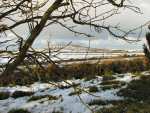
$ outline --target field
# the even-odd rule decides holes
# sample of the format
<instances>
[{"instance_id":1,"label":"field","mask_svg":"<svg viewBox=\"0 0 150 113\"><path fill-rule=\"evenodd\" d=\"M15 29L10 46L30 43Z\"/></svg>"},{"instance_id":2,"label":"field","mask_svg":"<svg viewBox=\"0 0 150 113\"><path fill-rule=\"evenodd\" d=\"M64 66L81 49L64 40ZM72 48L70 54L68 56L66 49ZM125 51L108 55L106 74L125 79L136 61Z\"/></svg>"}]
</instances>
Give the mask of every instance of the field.
<instances>
[{"instance_id":1,"label":"field","mask_svg":"<svg viewBox=\"0 0 150 113\"><path fill-rule=\"evenodd\" d=\"M132 53L132 55L129 53L127 54L117 53L116 57L111 55L115 53L108 53L105 57L99 55L99 53L87 53L91 55L85 57L85 54L78 53L77 57L76 55L77 53L72 54L72 57L67 57L68 52L63 55L67 58L63 60L54 60L57 65L51 64L45 64L44 69L35 65L31 64L32 73L28 72L23 65L19 67L24 69L26 73L15 72L14 74L8 77L0 77L0 113L150 113L150 109L149 108L150 104L147 98L149 95L150 90L148 86L150 82L150 78L149 65L148 60L141 54L143 53L138 54ZM5 60L1 59L3 64ZM100 56L99 58L95 56L94 55ZM138 93L140 94L135 94L134 92ZM141 106L140 110L138 106ZM147 93L144 92L147 91Z\"/></svg>"},{"instance_id":2,"label":"field","mask_svg":"<svg viewBox=\"0 0 150 113\"><path fill-rule=\"evenodd\" d=\"M117 74L111 75L115 78L109 80L105 80L104 77L97 76L94 78L90 80L82 79L76 79L66 80L61 82L57 82L41 83L37 82L31 85L25 86L21 86L1 87L0 90L0 95L2 95L2 92L9 93L9 96L3 100L4 99L0 100L0 112L2 113L6 113L12 109L26 109L32 113L91 113L91 111L97 113L97 112L105 109L110 108L119 103L122 101L126 101L126 97L124 96L119 96L118 93L120 90L126 88L131 81L139 80L141 76L149 77L150 73L148 72L143 72L138 75L129 73L123 74ZM14 96L16 92L16 95L18 91L18 96ZM140 113L146 113L144 112L137 112ZM147 113L149 113L150 111L149 109ZM116 113L121 113L119 112L115 112ZM23 92L27 92L23 94ZM30 93L28 92L32 92L32 94ZM113 112L109 112L109 113L113 113ZM29 94L31 95L26 95ZM107 112L102 112L105 113Z\"/></svg>"}]
</instances>

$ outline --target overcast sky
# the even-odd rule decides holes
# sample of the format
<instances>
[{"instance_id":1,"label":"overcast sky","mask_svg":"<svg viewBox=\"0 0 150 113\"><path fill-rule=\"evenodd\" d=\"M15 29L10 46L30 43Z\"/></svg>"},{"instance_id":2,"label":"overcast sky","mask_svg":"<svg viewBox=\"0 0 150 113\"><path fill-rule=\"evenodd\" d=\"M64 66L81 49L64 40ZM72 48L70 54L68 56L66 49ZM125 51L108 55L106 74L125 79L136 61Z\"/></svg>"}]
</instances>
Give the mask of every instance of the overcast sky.
<instances>
[{"instance_id":1,"label":"overcast sky","mask_svg":"<svg viewBox=\"0 0 150 113\"><path fill-rule=\"evenodd\" d=\"M103 48L116 49L142 49L142 48L144 41L144 35L146 31L146 27L144 30L143 28L143 34L140 42L136 43L128 43L122 40L121 40L114 38L107 33L108 32L103 32L99 34L95 32L88 27L78 27L78 30L83 31L88 33L89 32L93 34L95 36L94 39L91 39L81 36L76 36L72 33L64 29L57 25L53 25L44 30L39 36L37 40L35 41L33 46L39 48L44 48L48 41L52 43L64 43L66 44L71 41L74 43L72 44L79 44L84 46L88 46L88 45L89 40L91 40L91 47ZM129 0L135 3L133 4L137 6L142 10L143 14L139 14L135 13L132 11L126 10L122 11L122 13L110 19L109 22L115 24L120 23L120 26L127 30L143 24L150 20L150 0ZM29 35L24 33L25 31L26 30L21 27L19 28L22 35L22 36L26 37ZM136 38L131 36L131 37L128 38ZM10 36L12 37L11 33Z\"/></svg>"}]
</instances>

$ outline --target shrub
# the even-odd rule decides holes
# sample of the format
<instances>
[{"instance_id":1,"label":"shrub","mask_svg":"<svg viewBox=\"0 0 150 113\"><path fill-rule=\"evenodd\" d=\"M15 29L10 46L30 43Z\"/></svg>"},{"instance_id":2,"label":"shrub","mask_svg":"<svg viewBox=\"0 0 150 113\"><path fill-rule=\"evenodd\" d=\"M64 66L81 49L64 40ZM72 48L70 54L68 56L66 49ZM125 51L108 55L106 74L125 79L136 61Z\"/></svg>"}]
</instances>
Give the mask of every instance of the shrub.
<instances>
[{"instance_id":1,"label":"shrub","mask_svg":"<svg viewBox=\"0 0 150 113\"><path fill-rule=\"evenodd\" d=\"M150 106L149 108L150 104L149 103L145 103L135 102L128 102L125 101L121 102L117 102L116 105L111 106L113 107L105 107L96 111L95 113L150 113Z\"/></svg>"},{"instance_id":2,"label":"shrub","mask_svg":"<svg viewBox=\"0 0 150 113\"><path fill-rule=\"evenodd\" d=\"M48 98L50 100L57 100L58 98L58 97L50 95L43 95L39 96L33 96L27 100L29 101L27 102L39 100L44 98Z\"/></svg>"},{"instance_id":3,"label":"shrub","mask_svg":"<svg viewBox=\"0 0 150 113\"><path fill-rule=\"evenodd\" d=\"M111 75L107 74L105 75L103 75L103 81L106 81L115 79L115 77Z\"/></svg>"},{"instance_id":4,"label":"shrub","mask_svg":"<svg viewBox=\"0 0 150 113\"><path fill-rule=\"evenodd\" d=\"M41 81L41 79L42 77L42 80L46 80L45 76L46 74L46 69L44 68L43 70L43 68L39 66L36 66L32 68L33 75L33 79L37 81Z\"/></svg>"},{"instance_id":5,"label":"shrub","mask_svg":"<svg viewBox=\"0 0 150 113\"><path fill-rule=\"evenodd\" d=\"M100 76L104 75L104 80L110 80L115 78L111 74L118 73L137 72L148 70L150 66L149 62L145 57L141 58L130 60L112 60L104 61L99 64L91 64L87 62L85 63L77 63L66 65L65 65L62 67L57 66L53 64L48 64L48 65L44 67L44 69L38 66L32 67L32 73L30 72L16 72L13 74L9 76L6 76L0 77L0 86L13 85L24 85L31 84L38 81L44 82L55 81L59 81L65 79L70 79L74 78L79 79L84 78L89 79L93 78L97 75L101 75Z\"/></svg>"},{"instance_id":6,"label":"shrub","mask_svg":"<svg viewBox=\"0 0 150 113\"><path fill-rule=\"evenodd\" d=\"M114 89L122 87L121 86L117 84L113 84L111 85L106 85L102 86L102 90L107 90Z\"/></svg>"},{"instance_id":7,"label":"shrub","mask_svg":"<svg viewBox=\"0 0 150 113\"><path fill-rule=\"evenodd\" d=\"M128 62L130 61L115 61L117 62L113 62L111 65L112 67L112 71L115 73L125 73L130 70L128 69L131 68Z\"/></svg>"},{"instance_id":8,"label":"shrub","mask_svg":"<svg viewBox=\"0 0 150 113\"><path fill-rule=\"evenodd\" d=\"M52 113L63 113L65 112L59 111L54 111L56 110L52 111Z\"/></svg>"},{"instance_id":9,"label":"shrub","mask_svg":"<svg viewBox=\"0 0 150 113\"><path fill-rule=\"evenodd\" d=\"M142 60L136 59L133 61L129 61L129 63L130 67L131 67L129 71L131 72L144 71L144 65Z\"/></svg>"},{"instance_id":10,"label":"shrub","mask_svg":"<svg viewBox=\"0 0 150 113\"><path fill-rule=\"evenodd\" d=\"M89 88L89 92L98 92L99 91L97 87L96 86L92 86L90 87Z\"/></svg>"},{"instance_id":11,"label":"shrub","mask_svg":"<svg viewBox=\"0 0 150 113\"><path fill-rule=\"evenodd\" d=\"M0 100L3 100L9 98L10 94L9 92L0 92Z\"/></svg>"},{"instance_id":12,"label":"shrub","mask_svg":"<svg viewBox=\"0 0 150 113\"><path fill-rule=\"evenodd\" d=\"M8 112L9 113L32 113L28 111L29 110L21 109L22 108L18 109L13 109Z\"/></svg>"},{"instance_id":13,"label":"shrub","mask_svg":"<svg viewBox=\"0 0 150 113\"><path fill-rule=\"evenodd\" d=\"M106 100L98 99L94 99L87 104L91 106L94 105L98 105L102 106L109 105L110 104L115 105L119 103L119 104L127 100Z\"/></svg>"},{"instance_id":14,"label":"shrub","mask_svg":"<svg viewBox=\"0 0 150 113\"><path fill-rule=\"evenodd\" d=\"M81 94L83 92L80 90L76 91L75 91L68 94L70 96Z\"/></svg>"},{"instance_id":15,"label":"shrub","mask_svg":"<svg viewBox=\"0 0 150 113\"><path fill-rule=\"evenodd\" d=\"M75 63L77 64L72 64L69 69L70 69L71 74L72 72L73 77L78 78L76 79L85 78L93 78L96 74L97 73L96 69L96 65L88 63Z\"/></svg>"},{"instance_id":16,"label":"shrub","mask_svg":"<svg viewBox=\"0 0 150 113\"><path fill-rule=\"evenodd\" d=\"M123 82L112 80L107 80L109 81L104 81L99 85L103 85L102 88L104 90L108 90L113 88L114 89L119 88L127 83Z\"/></svg>"},{"instance_id":17,"label":"shrub","mask_svg":"<svg viewBox=\"0 0 150 113\"><path fill-rule=\"evenodd\" d=\"M47 67L41 67L37 66L33 68L33 75L36 81L38 80L44 82L49 82L50 80L54 81L58 81L65 76L62 75L64 75L63 72L66 72L60 67L58 67L54 64L48 64ZM59 76L60 75L62 76Z\"/></svg>"},{"instance_id":18,"label":"shrub","mask_svg":"<svg viewBox=\"0 0 150 113\"><path fill-rule=\"evenodd\" d=\"M105 74L107 72L117 73L121 73L132 72L143 71L147 69L148 69L149 65L148 60L147 62L146 58L138 58L136 59L130 60L126 60L120 61L122 60L112 61L106 61L101 64L102 74Z\"/></svg>"},{"instance_id":19,"label":"shrub","mask_svg":"<svg viewBox=\"0 0 150 113\"><path fill-rule=\"evenodd\" d=\"M150 100L150 95L149 97L150 93L150 86L149 88L150 84L150 76L142 76L141 79L137 80L130 81L132 82L126 87L128 88L121 89L119 93L117 94L119 95L127 97L137 99L135 100L145 101Z\"/></svg>"},{"instance_id":20,"label":"shrub","mask_svg":"<svg viewBox=\"0 0 150 113\"><path fill-rule=\"evenodd\" d=\"M29 92L19 91L15 91L11 96L11 97L16 98L27 96L30 96L34 94L33 92Z\"/></svg>"},{"instance_id":21,"label":"shrub","mask_svg":"<svg viewBox=\"0 0 150 113\"><path fill-rule=\"evenodd\" d=\"M91 106L94 105L107 105L108 103L109 102L98 99L94 99L96 100L93 100L87 104Z\"/></svg>"},{"instance_id":22,"label":"shrub","mask_svg":"<svg viewBox=\"0 0 150 113\"><path fill-rule=\"evenodd\" d=\"M62 75L64 75L61 67L58 67L54 64L48 64L47 69L46 67L47 73L46 71L46 76L48 79L49 80L59 81L59 80L65 76ZM62 76L59 76L60 75Z\"/></svg>"},{"instance_id":23,"label":"shrub","mask_svg":"<svg viewBox=\"0 0 150 113\"><path fill-rule=\"evenodd\" d=\"M139 72L132 72L133 76L141 76L143 75Z\"/></svg>"},{"instance_id":24,"label":"shrub","mask_svg":"<svg viewBox=\"0 0 150 113\"><path fill-rule=\"evenodd\" d=\"M108 81L104 81L99 85L107 85L120 84L125 85L125 82L123 82L115 80L110 80Z\"/></svg>"},{"instance_id":25,"label":"shrub","mask_svg":"<svg viewBox=\"0 0 150 113\"><path fill-rule=\"evenodd\" d=\"M33 80L30 74L31 73L26 72L28 73L19 72L15 72L11 75L7 76L1 76L0 79L0 86L15 85L21 85L32 84L33 82Z\"/></svg>"}]
</instances>

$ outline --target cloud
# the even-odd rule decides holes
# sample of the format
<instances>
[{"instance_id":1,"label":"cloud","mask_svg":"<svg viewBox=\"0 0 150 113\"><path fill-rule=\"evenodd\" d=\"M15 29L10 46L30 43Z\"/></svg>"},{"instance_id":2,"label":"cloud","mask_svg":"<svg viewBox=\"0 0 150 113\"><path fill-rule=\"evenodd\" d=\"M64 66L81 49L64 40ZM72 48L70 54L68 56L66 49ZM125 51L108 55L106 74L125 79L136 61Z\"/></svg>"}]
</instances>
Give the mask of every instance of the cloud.
<instances>
[{"instance_id":1,"label":"cloud","mask_svg":"<svg viewBox=\"0 0 150 113\"><path fill-rule=\"evenodd\" d=\"M150 0L131 0L132 3L140 8L142 8L141 9L143 13L142 15L136 13L130 10L121 9L121 14L115 16L111 18L106 21L107 24L111 24L115 25L119 23L122 28L126 30L131 29L144 23L150 20L150 14L148 8L149 10L150 4ZM89 38L85 38L84 36L78 36L80 35L75 36L74 34L67 30L63 28L58 25L53 25L49 27L48 27L45 29L43 31L39 36L36 41L35 41L33 46L35 47L42 48L47 46L47 41L49 41L53 43L67 43L71 41L75 44L79 44L81 45L88 46ZM90 27L84 26L77 26L76 30L83 32L90 33L91 33L96 36L95 37L97 38L91 41L91 45L92 47L107 48L116 48L120 49L121 48L125 49L127 48L131 49L135 48L135 49L139 48L142 49L142 47L143 41L136 43L134 43L130 44L122 40L117 40L111 37L111 39L109 36L107 32L97 33L96 33L93 28L91 31ZM28 31L26 26L24 25L25 26L21 26L15 29L21 36L28 37L29 34L27 34ZM14 35L10 33L8 36L8 38L14 37ZM142 37L144 37L145 33L146 30L144 29ZM69 26L74 25L71 23L69 23L68 22ZM106 7L104 7L101 9L106 9ZM131 38L136 38L132 36L131 36Z\"/></svg>"}]
</instances>

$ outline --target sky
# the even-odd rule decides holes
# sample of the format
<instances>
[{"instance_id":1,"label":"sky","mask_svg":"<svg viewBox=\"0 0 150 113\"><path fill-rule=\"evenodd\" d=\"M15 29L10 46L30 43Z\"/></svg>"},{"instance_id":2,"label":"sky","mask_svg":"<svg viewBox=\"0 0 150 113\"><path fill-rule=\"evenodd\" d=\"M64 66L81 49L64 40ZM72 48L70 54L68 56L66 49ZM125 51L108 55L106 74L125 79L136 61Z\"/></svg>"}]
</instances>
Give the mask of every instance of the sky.
<instances>
[{"instance_id":1,"label":"sky","mask_svg":"<svg viewBox=\"0 0 150 113\"><path fill-rule=\"evenodd\" d=\"M76 36L72 33L68 32L70 31L65 30L59 26L51 26L43 32L41 34L39 37L39 40L36 40L35 44L34 42L34 46L41 47L45 47L42 45L46 45L48 40L51 43L62 43L66 44L70 42L71 41L74 43L72 44L77 44L85 46L88 46L89 44L89 39L91 43L90 46L95 48L99 48L116 49L124 49L131 50L136 49L141 50L145 41L144 36L145 38L145 33L147 32L147 28L143 29L143 34L140 39L142 40L136 43L129 43L123 40L118 39L109 35L109 33L105 32L99 34L94 32L95 31L90 31L88 27L84 27L78 28L80 31L93 32L93 33L95 37L90 39L86 37L80 36ZM132 1L134 5L138 6L141 10L143 14L138 14L132 11L126 10L122 11L122 13L112 18L111 18L110 22L114 23L118 23L119 22L124 28L125 29L129 29L133 27L133 28L141 25L147 22L148 21L150 21L150 11L149 13L150 5L150 0L130 0ZM132 36L128 38L132 38ZM137 38L135 37L133 37L133 38Z\"/></svg>"},{"instance_id":2,"label":"sky","mask_svg":"<svg viewBox=\"0 0 150 113\"><path fill-rule=\"evenodd\" d=\"M55 44L56 43L61 43L66 44L70 42L72 42L72 44L80 45L84 46L88 46L89 44L89 39L90 41L90 46L96 48L116 49L120 49L131 50L136 49L141 50L145 41L145 34L147 31L147 29L145 28L143 29L143 33L140 39L142 41L140 41L136 43L129 43L123 40L113 37L107 32L97 33L93 30L86 26L86 27L79 26L77 29L77 30L82 31L87 33L91 33L95 36L91 38L88 38L83 36L79 36L72 33L67 30L66 30L58 25L52 25L54 26L50 26L43 30L43 31L34 42L33 47L38 48L46 48L48 42ZM116 16L111 18L109 21L110 23L114 23L115 24L120 23L120 26L126 30L131 29L135 27L137 27L147 22L148 21L150 21L150 0L130 0L133 4L134 5L138 6L141 10L143 14L138 14L132 11L128 10L122 10L120 14ZM18 27L20 34L24 37L28 37L28 34L25 34L25 28L24 30L22 26L20 27ZM131 36L127 37L131 39L133 39L137 37ZM14 36L11 34L9 34L8 38Z\"/></svg>"}]
</instances>

